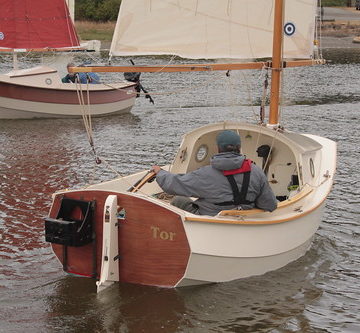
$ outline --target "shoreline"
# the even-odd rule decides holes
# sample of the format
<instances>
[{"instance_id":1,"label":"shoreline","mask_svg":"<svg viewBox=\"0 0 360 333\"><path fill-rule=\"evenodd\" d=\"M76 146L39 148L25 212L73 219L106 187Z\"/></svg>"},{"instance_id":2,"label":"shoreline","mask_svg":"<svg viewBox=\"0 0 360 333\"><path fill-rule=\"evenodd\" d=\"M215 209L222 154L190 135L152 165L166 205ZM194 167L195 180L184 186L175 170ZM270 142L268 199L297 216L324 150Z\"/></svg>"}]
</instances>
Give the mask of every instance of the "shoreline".
<instances>
[{"instance_id":1,"label":"shoreline","mask_svg":"<svg viewBox=\"0 0 360 333\"><path fill-rule=\"evenodd\" d=\"M360 48L360 42L354 42L354 38L358 37L360 34L358 35L352 35L342 36L344 35L339 36L328 34L322 34L320 41L321 47L322 49L335 48L357 49ZM108 52L110 48L111 42L107 41L101 41L101 51L104 52Z\"/></svg>"},{"instance_id":2,"label":"shoreline","mask_svg":"<svg viewBox=\"0 0 360 333\"><path fill-rule=\"evenodd\" d=\"M320 41L323 48L356 48L360 47L360 42L353 42L354 38L360 38L360 20L345 21L341 20L334 20L323 20L321 24ZM100 50L105 52L109 51L114 27L115 29L115 22L97 23L92 22L78 21L76 24L82 42L87 42L91 40L99 40L101 43ZM81 38L82 36L87 37L87 38ZM350 7L348 10L352 10Z\"/></svg>"},{"instance_id":3,"label":"shoreline","mask_svg":"<svg viewBox=\"0 0 360 333\"><path fill-rule=\"evenodd\" d=\"M328 20L322 22L320 33L320 41L323 48L359 48L360 46L359 42L356 42L360 35L360 21L348 21L332 20Z\"/></svg>"},{"instance_id":4,"label":"shoreline","mask_svg":"<svg viewBox=\"0 0 360 333\"><path fill-rule=\"evenodd\" d=\"M325 13L321 22L320 33L321 48L358 48L360 45L360 11L358 11L353 7L325 7ZM87 42L91 40L98 40L102 43L100 47L101 51L109 51L113 34L115 28L116 22L111 21L102 23L89 21L75 21L75 27L82 42ZM351 15L338 15L329 9L336 8L347 12ZM357 39L358 37L358 41L352 42Z\"/></svg>"}]
</instances>

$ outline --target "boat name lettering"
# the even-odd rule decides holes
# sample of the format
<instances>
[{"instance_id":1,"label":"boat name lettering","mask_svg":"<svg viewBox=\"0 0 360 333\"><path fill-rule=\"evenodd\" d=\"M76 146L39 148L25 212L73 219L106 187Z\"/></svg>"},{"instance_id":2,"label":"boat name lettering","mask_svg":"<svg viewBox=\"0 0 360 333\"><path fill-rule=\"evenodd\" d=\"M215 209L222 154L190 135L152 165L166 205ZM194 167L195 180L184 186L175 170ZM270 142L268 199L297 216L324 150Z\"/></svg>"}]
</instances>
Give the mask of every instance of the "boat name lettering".
<instances>
[{"instance_id":1,"label":"boat name lettering","mask_svg":"<svg viewBox=\"0 0 360 333\"><path fill-rule=\"evenodd\" d=\"M152 235L154 239L158 239L159 238L163 240L168 240L173 241L176 234L177 233L165 231L160 229L159 227L152 226L150 227L152 231Z\"/></svg>"}]
</instances>

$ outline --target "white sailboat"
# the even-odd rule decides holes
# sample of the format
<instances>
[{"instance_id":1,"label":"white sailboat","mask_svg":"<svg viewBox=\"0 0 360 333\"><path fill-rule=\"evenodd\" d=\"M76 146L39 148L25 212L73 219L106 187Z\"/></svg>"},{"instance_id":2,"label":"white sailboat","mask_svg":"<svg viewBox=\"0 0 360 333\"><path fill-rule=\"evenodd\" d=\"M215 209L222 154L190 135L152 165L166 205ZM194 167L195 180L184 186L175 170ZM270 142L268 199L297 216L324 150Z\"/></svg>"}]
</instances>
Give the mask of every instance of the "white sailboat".
<instances>
[{"instance_id":1,"label":"white sailboat","mask_svg":"<svg viewBox=\"0 0 360 333\"><path fill-rule=\"evenodd\" d=\"M216 216L196 215L173 206L163 198L161 189L155 181L147 182L153 176L145 171L75 190L61 191L54 194L52 207L46 221L46 240L50 242L65 271L70 273L98 278L98 291L117 281L168 287L177 287L216 282L223 282L265 273L282 267L305 254L321 222L326 198L331 189L336 166L336 142L316 135L294 133L283 128L279 122L279 101L282 72L288 67L320 64L323 60L314 58L314 37L317 0L238 0L123 0L111 49L112 55L131 55L169 54L196 59L229 59L270 58L264 61L221 63L135 67L103 67L77 68L76 71L134 71L145 72L202 71L270 68L271 74L270 110L267 124L264 117L258 125L231 121L206 125L185 134L172 164L162 167L174 173L187 173L209 164L211 156L217 152L215 136L224 129L238 131L242 142L242 153L266 170L269 183L280 202L277 209L270 213L259 209L222 211ZM267 156L258 156L257 148L264 145L270 148Z\"/></svg>"},{"instance_id":2,"label":"white sailboat","mask_svg":"<svg viewBox=\"0 0 360 333\"><path fill-rule=\"evenodd\" d=\"M81 117L83 114L97 116L129 112L133 106L136 99L135 84L125 81L109 84L63 83L57 70L48 66L40 66L24 69L18 69L15 61L15 68L8 73L0 74L0 119L19 119L61 117ZM44 1L16 0L0 0L0 52L10 52L16 55L21 52L69 51L79 49L79 41L72 21L65 0Z\"/></svg>"}]
</instances>

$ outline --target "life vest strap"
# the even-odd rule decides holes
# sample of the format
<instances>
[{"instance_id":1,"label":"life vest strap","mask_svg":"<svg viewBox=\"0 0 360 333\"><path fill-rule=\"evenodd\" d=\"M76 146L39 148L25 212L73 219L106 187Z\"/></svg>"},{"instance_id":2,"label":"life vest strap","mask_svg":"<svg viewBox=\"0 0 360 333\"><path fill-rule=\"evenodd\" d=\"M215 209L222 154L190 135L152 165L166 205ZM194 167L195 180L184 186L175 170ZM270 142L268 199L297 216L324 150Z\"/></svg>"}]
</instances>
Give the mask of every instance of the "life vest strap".
<instances>
[{"instance_id":1,"label":"life vest strap","mask_svg":"<svg viewBox=\"0 0 360 333\"><path fill-rule=\"evenodd\" d=\"M233 194L233 200L219 203L216 203L216 205L223 206L228 206L232 205L234 206L238 206L242 204L250 204L254 203L245 199L247 194L250 181L251 165L251 160L245 159L241 167L237 169L229 170L224 170L223 173L226 177L230 184ZM239 173L243 173L243 179L242 186L240 192L234 176L234 175Z\"/></svg>"}]
</instances>

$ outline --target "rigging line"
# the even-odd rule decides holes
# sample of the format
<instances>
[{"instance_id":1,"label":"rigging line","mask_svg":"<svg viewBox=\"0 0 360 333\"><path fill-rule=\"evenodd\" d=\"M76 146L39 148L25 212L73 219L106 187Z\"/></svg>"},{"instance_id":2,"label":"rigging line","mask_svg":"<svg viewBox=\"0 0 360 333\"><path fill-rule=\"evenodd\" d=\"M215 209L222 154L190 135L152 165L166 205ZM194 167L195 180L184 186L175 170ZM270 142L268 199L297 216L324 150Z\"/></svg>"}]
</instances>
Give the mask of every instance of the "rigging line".
<instances>
[{"instance_id":1,"label":"rigging line","mask_svg":"<svg viewBox=\"0 0 360 333\"><path fill-rule=\"evenodd\" d=\"M261 103L260 105L260 109L263 105L264 118L265 120L266 98L268 94L267 86L265 89L265 82L268 80L269 76L268 74L269 68L268 66L264 65L261 70L260 76L259 77L259 81L263 76L264 78L264 85ZM256 114L254 110L253 112L255 116L255 121L256 119L258 123L262 123L262 122L261 118L257 112Z\"/></svg>"},{"instance_id":2,"label":"rigging line","mask_svg":"<svg viewBox=\"0 0 360 333\"><path fill-rule=\"evenodd\" d=\"M283 108L283 98L284 74L284 69L283 65L284 61L284 36L282 36L281 46L280 65L280 75L279 94L279 98L277 107L277 111L278 115L277 114L278 121L277 119L278 124L277 128L278 126L279 128L280 124ZM283 14L282 21L284 24L284 17L285 13L283 10ZM273 77L273 73L272 71L272 75Z\"/></svg>"},{"instance_id":3,"label":"rigging line","mask_svg":"<svg viewBox=\"0 0 360 333\"><path fill-rule=\"evenodd\" d=\"M85 105L84 92L82 89L81 83L78 82L78 80L75 80L76 84L76 88L78 96L79 104L81 106L82 116L88 139L93 153L95 157L95 161L96 163L93 170L92 177L93 182L95 178L96 169L96 165L98 165L102 162L113 172L121 178L125 177L122 175L109 164L106 160L100 159L95 149L93 137L92 122L91 112L90 105L90 93L89 84L87 81L87 104L88 104L86 109ZM133 185L126 181L125 181L129 185Z\"/></svg>"},{"instance_id":4,"label":"rigging line","mask_svg":"<svg viewBox=\"0 0 360 333\"><path fill-rule=\"evenodd\" d=\"M81 108L82 117L87 136L91 147L93 147L93 141L92 132L90 128L89 129L89 124L86 115L85 107L84 94L83 92L81 83L79 83L80 80L78 75L77 73L75 81L77 94L78 98L79 104Z\"/></svg>"},{"instance_id":5,"label":"rigging line","mask_svg":"<svg viewBox=\"0 0 360 333\"><path fill-rule=\"evenodd\" d=\"M330 174L329 176L324 175L324 179L318 184L316 185L312 185L308 183L304 183L303 186L303 188L306 184L307 185L312 188L318 188L322 185L327 181L331 179L331 178Z\"/></svg>"},{"instance_id":6,"label":"rigging line","mask_svg":"<svg viewBox=\"0 0 360 333\"><path fill-rule=\"evenodd\" d=\"M93 184L95 183L95 179L96 169L97 164L95 163L92 169L92 171L89 177L90 181L87 181L88 183Z\"/></svg>"},{"instance_id":7,"label":"rigging line","mask_svg":"<svg viewBox=\"0 0 360 333\"><path fill-rule=\"evenodd\" d=\"M88 130L86 121L84 121L84 112L83 110L84 106L84 102L83 98L82 89L81 85L78 80L78 74L75 74L75 82L77 95L79 104L81 108L82 118L83 118L84 124L88 138L89 143L90 142L90 138Z\"/></svg>"},{"instance_id":8,"label":"rigging line","mask_svg":"<svg viewBox=\"0 0 360 333\"><path fill-rule=\"evenodd\" d=\"M263 130L263 126L260 126L260 131L259 129L256 141L255 147L258 147L259 145L260 138L262 135Z\"/></svg>"},{"instance_id":9,"label":"rigging line","mask_svg":"<svg viewBox=\"0 0 360 333\"><path fill-rule=\"evenodd\" d=\"M234 86L233 83L231 75L227 75L228 80L227 81L228 89L230 96L230 101L229 106L232 110L234 113L234 109L236 104L235 100L235 96L233 86Z\"/></svg>"},{"instance_id":10,"label":"rigging line","mask_svg":"<svg viewBox=\"0 0 360 333\"><path fill-rule=\"evenodd\" d=\"M68 33L68 35L70 39L71 46L75 46L74 45L73 37L74 29L70 29L70 27L69 18L72 22L71 16L70 18L70 13L68 8L67 7L67 5L64 0L64 14L67 27ZM69 17L68 15L69 13ZM75 35L76 37L76 34Z\"/></svg>"},{"instance_id":11,"label":"rigging line","mask_svg":"<svg viewBox=\"0 0 360 333\"><path fill-rule=\"evenodd\" d=\"M98 165L96 164L95 163L92 171L92 172L89 176L88 178L90 179L84 187L87 188L95 184L96 169ZM101 177L104 173L104 170L103 169L100 175Z\"/></svg>"},{"instance_id":12,"label":"rigging line","mask_svg":"<svg viewBox=\"0 0 360 333\"><path fill-rule=\"evenodd\" d=\"M282 120L282 117L284 109L284 89L287 78L287 74L284 73L286 73L283 68L282 70L282 74L280 86L280 96L279 105L279 109L278 114L279 112L278 121L279 126Z\"/></svg>"},{"instance_id":13,"label":"rigging line","mask_svg":"<svg viewBox=\"0 0 360 333\"><path fill-rule=\"evenodd\" d=\"M283 45L281 51L281 74L280 78L279 95L278 115L278 122L279 128L282 118L283 110L284 98L283 94L284 90L285 78L286 78L284 69L283 65L284 53L284 42L283 40Z\"/></svg>"},{"instance_id":14,"label":"rigging line","mask_svg":"<svg viewBox=\"0 0 360 333\"><path fill-rule=\"evenodd\" d=\"M119 179L123 179L124 177L123 175L119 173L116 169L112 167L110 163L106 160L102 158L101 157L101 162L106 166L108 170L112 171L115 175L117 175ZM100 164L95 163L93 169L91 176L90 176L91 178L87 185L85 185L85 188L87 188L97 183L95 183L96 168L101 166L98 165ZM132 184L129 182L125 180L124 180L128 187L129 185L129 187L134 184ZM103 170L100 175L100 176L104 174L104 170Z\"/></svg>"},{"instance_id":15,"label":"rigging line","mask_svg":"<svg viewBox=\"0 0 360 333\"><path fill-rule=\"evenodd\" d=\"M270 147L269 154L268 154L265 162L262 169L263 169L263 172L267 168L269 163L270 163L271 154L273 149L275 140L280 130L280 129L278 126L275 131L276 131L275 135L273 136L272 141Z\"/></svg>"},{"instance_id":16,"label":"rigging line","mask_svg":"<svg viewBox=\"0 0 360 333\"><path fill-rule=\"evenodd\" d=\"M96 164L101 164L101 160L98 156L96 152L93 138L92 123L91 113L90 104L89 82L87 80L87 97L88 101L87 108L84 107L82 110L84 111L83 114L83 119L85 124L86 122L86 126L88 133L89 140L92 151L94 155ZM86 115L86 111L87 109L87 113Z\"/></svg>"},{"instance_id":17,"label":"rigging line","mask_svg":"<svg viewBox=\"0 0 360 333\"><path fill-rule=\"evenodd\" d=\"M269 163L270 163L271 153L273 149L275 140L277 136L280 131L280 129L278 126L275 130L276 132L272 139L270 147L269 153L267 156L265 163L263 163L262 168L263 172L267 168ZM262 126L260 126L260 129L257 136L255 147L258 147L260 139L260 138L263 134L263 128L266 128Z\"/></svg>"},{"instance_id":18,"label":"rigging line","mask_svg":"<svg viewBox=\"0 0 360 333\"><path fill-rule=\"evenodd\" d=\"M265 77L263 86L263 90L261 102L260 109L260 115L259 120L260 124L262 124L264 123L265 115L265 104L268 88L268 81L269 77L268 72L268 68L266 68Z\"/></svg>"},{"instance_id":19,"label":"rigging line","mask_svg":"<svg viewBox=\"0 0 360 333\"><path fill-rule=\"evenodd\" d=\"M320 13L318 13L317 18L317 23L319 23L315 25L316 29L316 34L315 36L318 42L317 46L318 54L317 54L320 59L323 59L322 49L321 46L322 34L322 30L321 28L323 23L322 18L323 20L323 7L320 0L319 3L320 9Z\"/></svg>"},{"instance_id":20,"label":"rigging line","mask_svg":"<svg viewBox=\"0 0 360 333\"><path fill-rule=\"evenodd\" d=\"M254 105L251 92L250 93L250 88L248 82L249 81L246 77L244 72L241 72L241 74L243 78L246 83L245 85L247 94L248 103L249 103L254 117L257 122L258 120L258 116L255 111L254 106Z\"/></svg>"},{"instance_id":21,"label":"rigging line","mask_svg":"<svg viewBox=\"0 0 360 333\"><path fill-rule=\"evenodd\" d=\"M236 85L233 80L233 78L230 78L229 85L229 89L231 97L232 105L231 105L234 116L235 119L235 115L234 113L236 110L236 106L241 106L240 99L238 103L235 96L236 94L237 93L233 91L235 90L234 88ZM251 100L250 93L248 82L248 81L245 80L245 87L246 87L248 91L248 95ZM249 101L249 103L252 108L252 103L250 99ZM239 78L239 75L244 75L244 73L241 74L237 73Z\"/></svg>"},{"instance_id":22,"label":"rigging line","mask_svg":"<svg viewBox=\"0 0 360 333\"><path fill-rule=\"evenodd\" d=\"M110 163L106 160L104 159L102 160L104 163L109 169L110 170L118 176L118 177L123 178L124 178L124 175L123 175L110 165Z\"/></svg>"},{"instance_id":23,"label":"rigging line","mask_svg":"<svg viewBox=\"0 0 360 333\"><path fill-rule=\"evenodd\" d=\"M163 69L168 67L174 60L177 56L176 55L172 55L172 56L168 62L167 64L160 68L159 69L159 70L154 72L154 73L158 73L162 71ZM103 84L108 87L113 88L111 89L122 90L126 90L126 88L124 88L116 87L108 83L106 83L104 82ZM138 93L138 95L145 95L145 96L149 94L149 92L145 93L141 92ZM168 93L151 93L154 95L163 95ZM191 89L187 88L189 89L185 90L186 92L191 91ZM173 93L177 93L176 91ZM200 87L200 84L199 85Z\"/></svg>"},{"instance_id":24,"label":"rigging line","mask_svg":"<svg viewBox=\"0 0 360 333\"><path fill-rule=\"evenodd\" d=\"M216 73L216 80L217 80L222 83L222 90L224 91L223 95L225 99L225 100L229 100L229 103L225 104L230 109L233 111L234 106L236 105L234 95L235 97L233 86L233 82L231 74L230 76L230 71L227 71L226 73L226 77L224 81L220 81L220 79L218 73ZM227 92L228 92L230 96L228 96ZM234 115L231 116L234 118Z\"/></svg>"},{"instance_id":25,"label":"rigging line","mask_svg":"<svg viewBox=\"0 0 360 333\"><path fill-rule=\"evenodd\" d=\"M87 76L87 107L88 115L87 113L89 127L92 138L93 136L92 124L91 109L90 96L89 85L89 81Z\"/></svg>"},{"instance_id":26,"label":"rigging line","mask_svg":"<svg viewBox=\"0 0 360 333\"><path fill-rule=\"evenodd\" d=\"M232 4L232 0L228 0L227 9L227 15L230 16L231 12Z\"/></svg>"},{"instance_id":27,"label":"rigging line","mask_svg":"<svg viewBox=\"0 0 360 333\"><path fill-rule=\"evenodd\" d=\"M173 61L177 56L176 55L172 55L170 59L167 64L160 68L158 71L157 71L153 73L158 73L162 71L163 69L168 67Z\"/></svg>"},{"instance_id":28,"label":"rigging line","mask_svg":"<svg viewBox=\"0 0 360 333\"><path fill-rule=\"evenodd\" d=\"M115 173L118 177L115 181L118 179L122 179L122 181L128 186L126 187L131 187L135 184L134 183L133 181L130 182L127 178L126 180L126 176L122 175L121 173L111 166L111 165L106 159L102 159L102 163L103 161L106 167L107 166L109 170L110 170ZM137 190L137 192L146 196L149 196L149 194L144 192L141 188ZM91 187L94 183L93 184L89 184L83 187L87 188ZM144 171L145 174L148 171ZM93 179L93 183L95 178L95 176ZM95 167L96 169L96 164ZM141 176L140 178L142 178Z\"/></svg>"},{"instance_id":29,"label":"rigging line","mask_svg":"<svg viewBox=\"0 0 360 333\"><path fill-rule=\"evenodd\" d=\"M182 89L169 91L157 92L149 92L145 93L141 92L137 93L140 95L146 95L151 93L151 95L164 95L173 94L186 93L193 90L195 88L200 87L206 84L207 84L213 80L213 78L209 78L208 80L204 81L203 81L197 85L189 87ZM127 88L122 88L116 87L111 84L107 83L102 83L106 86L116 90L122 90L126 91Z\"/></svg>"}]
</instances>

